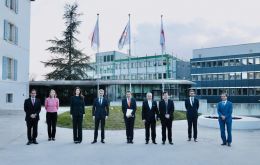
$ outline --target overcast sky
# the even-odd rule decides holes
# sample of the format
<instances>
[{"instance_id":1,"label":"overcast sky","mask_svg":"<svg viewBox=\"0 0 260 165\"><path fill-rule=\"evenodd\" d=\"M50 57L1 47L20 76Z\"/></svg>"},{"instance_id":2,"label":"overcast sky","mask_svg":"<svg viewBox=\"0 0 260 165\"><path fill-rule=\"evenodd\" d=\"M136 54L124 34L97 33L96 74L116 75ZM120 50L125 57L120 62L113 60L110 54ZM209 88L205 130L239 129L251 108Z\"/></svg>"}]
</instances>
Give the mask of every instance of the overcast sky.
<instances>
[{"instance_id":1,"label":"overcast sky","mask_svg":"<svg viewBox=\"0 0 260 165\"><path fill-rule=\"evenodd\" d=\"M101 42L100 52L105 51L118 50L117 45L120 36L128 20L128 13L131 13L132 45L132 49L133 55L140 56L158 54L160 53L159 37L160 33L160 15L164 14L164 28L166 39L166 52L187 60L191 58L193 49L226 45L247 43L260 41L260 14L259 12L260 0L35 0L31 6L31 22L30 75L39 80L44 79L43 75L50 71L50 68L45 68L40 61L45 61L51 58L51 54L45 50L51 45L45 41L56 37L61 38L61 33L64 29L64 20L61 19L64 12L64 5L67 3L72 3L76 1L79 5L79 12L84 13L81 17L82 24L79 29L80 33L78 37L81 43L77 46L94 59L94 55L95 51L91 50L89 37L94 27L96 20L96 14L100 12L100 44Z\"/></svg>"}]
</instances>

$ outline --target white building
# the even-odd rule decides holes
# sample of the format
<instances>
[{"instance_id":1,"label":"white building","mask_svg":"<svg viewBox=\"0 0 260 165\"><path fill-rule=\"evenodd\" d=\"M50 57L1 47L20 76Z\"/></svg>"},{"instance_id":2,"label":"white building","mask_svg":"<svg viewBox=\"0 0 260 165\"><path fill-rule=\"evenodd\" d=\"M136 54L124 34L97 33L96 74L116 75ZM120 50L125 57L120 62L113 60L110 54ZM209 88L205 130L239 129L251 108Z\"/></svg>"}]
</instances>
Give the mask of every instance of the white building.
<instances>
[{"instance_id":1,"label":"white building","mask_svg":"<svg viewBox=\"0 0 260 165\"><path fill-rule=\"evenodd\" d=\"M24 101L29 95L28 91L29 87L29 65L30 33L30 16L31 0L1 0L0 3L0 106L1 104L0 110L4 110L23 109L23 105Z\"/></svg>"}]
</instances>

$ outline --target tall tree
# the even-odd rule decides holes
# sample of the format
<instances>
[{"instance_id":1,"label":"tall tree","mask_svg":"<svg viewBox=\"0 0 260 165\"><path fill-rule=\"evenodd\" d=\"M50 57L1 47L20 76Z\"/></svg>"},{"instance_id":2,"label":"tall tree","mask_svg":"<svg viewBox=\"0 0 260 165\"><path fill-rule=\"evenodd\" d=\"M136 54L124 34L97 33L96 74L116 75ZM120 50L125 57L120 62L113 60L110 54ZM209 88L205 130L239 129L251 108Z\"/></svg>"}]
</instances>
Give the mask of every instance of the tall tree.
<instances>
[{"instance_id":1,"label":"tall tree","mask_svg":"<svg viewBox=\"0 0 260 165\"><path fill-rule=\"evenodd\" d=\"M45 67L51 67L55 70L45 75L46 79L61 80L79 80L86 79L88 76L86 72L89 69L93 69L89 64L90 57L85 54L80 50L76 48L76 43L80 42L76 37L77 34L79 34L78 28L81 23L78 18L83 14L78 13L77 8L78 10L78 6L75 2L74 4L65 4L65 12L63 16L65 23L66 28L62 35L62 39L55 38L47 41L54 45L45 49L56 56L52 56L51 60L44 62Z\"/></svg>"}]
</instances>

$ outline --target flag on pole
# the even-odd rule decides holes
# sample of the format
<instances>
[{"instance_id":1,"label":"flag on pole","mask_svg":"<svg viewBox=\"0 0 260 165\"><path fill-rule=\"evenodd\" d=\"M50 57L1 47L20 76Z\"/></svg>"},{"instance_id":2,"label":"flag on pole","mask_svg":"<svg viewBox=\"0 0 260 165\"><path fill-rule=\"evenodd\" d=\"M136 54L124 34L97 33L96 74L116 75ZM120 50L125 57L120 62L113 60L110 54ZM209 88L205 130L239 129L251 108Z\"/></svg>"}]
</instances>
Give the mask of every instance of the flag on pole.
<instances>
[{"instance_id":1,"label":"flag on pole","mask_svg":"<svg viewBox=\"0 0 260 165\"><path fill-rule=\"evenodd\" d=\"M100 44L99 35L99 14L95 25L95 27L91 37L91 45L92 49L99 49Z\"/></svg>"},{"instance_id":2,"label":"flag on pole","mask_svg":"<svg viewBox=\"0 0 260 165\"><path fill-rule=\"evenodd\" d=\"M124 45L130 44L130 20L129 20L125 28L124 29L124 30L120 38L118 43L118 47L120 50L123 49Z\"/></svg>"},{"instance_id":3,"label":"flag on pole","mask_svg":"<svg viewBox=\"0 0 260 165\"><path fill-rule=\"evenodd\" d=\"M162 51L162 55L165 51L165 36L163 26L162 14L161 16L161 25L160 38L160 43Z\"/></svg>"}]
</instances>

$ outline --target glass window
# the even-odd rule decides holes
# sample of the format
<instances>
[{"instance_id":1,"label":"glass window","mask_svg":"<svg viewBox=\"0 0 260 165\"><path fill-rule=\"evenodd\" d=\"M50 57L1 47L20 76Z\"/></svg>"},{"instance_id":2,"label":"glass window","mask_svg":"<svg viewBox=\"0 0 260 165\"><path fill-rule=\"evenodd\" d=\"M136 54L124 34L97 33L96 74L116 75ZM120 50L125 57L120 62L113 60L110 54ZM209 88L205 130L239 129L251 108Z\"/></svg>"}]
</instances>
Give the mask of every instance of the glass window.
<instances>
[{"instance_id":1,"label":"glass window","mask_svg":"<svg viewBox=\"0 0 260 165\"><path fill-rule=\"evenodd\" d=\"M218 76L218 80L224 80L224 75L223 74L219 74Z\"/></svg>"},{"instance_id":2,"label":"glass window","mask_svg":"<svg viewBox=\"0 0 260 165\"><path fill-rule=\"evenodd\" d=\"M235 59L235 65L237 66L241 65L241 59Z\"/></svg>"},{"instance_id":3,"label":"glass window","mask_svg":"<svg viewBox=\"0 0 260 165\"><path fill-rule=\"evenodd\" d=\"M247 65L247 59L245 58L243 59L242 60L242 65Z\"/></svg>"},{"instance_id":4,"label":"glass window","mask_svg":"<svg viewBox=\"0 0 260 165\"><path fill-rule=\"evenodd\" d=\"M196 68L196 62L192 62L191 65L192 68Z\"/></svg>"},{"instance_id":5,"label":"glass window","mask_svg":"<svg viewBox=\"0 0 260 165\"><path fill-rule=\"evenodd\" d=\"M198 81L201 81L201 75L198 75Z\"/></svg>"},{"instance_id":6,"label":"glass window","mask_svg":"<svg viewBox=\"0 0 260 165\"><path fill-rule=\"evenodd\" d=\"M212 89L208 89L207 92L208 90L208 95L212 95Z\"/></svg>"},{"instance_id":7,"label":"glass window","mask_svg":"<svg viewBox=\"0 0 260 165\"><path fill-rule=\"evenodd\" d=\"M197 81L198 76L196 75L192 75L192 81Z\"/></svg>"},{"instance_id":8,"label":"glass window","mask_svg":"<svg viewBox=\"0 0 260 165\"><path fill-rule=\"evenodd\" d=\"M197 93L196 91L197 95L201 95L201 90L199 89L197 89Z\"/></svg>"},{"instance_id":9,"label":"glass window","mask_svg":"<svg viewBox=\"0 0 260 165\"><path fill-rule=\"evenodd\" d=\"M217 66L217 62L215 61L213 61L212 64L213 67L216 67Z\"/></svg>"},{"instance_id":10,"label":"glass window","mask_svg":"<svg viewBox=\"0 0 260 165\"><path fill-rule=\"evenodd\" d=\"M18 12L18 0L5 0L5 3L6 7L7 7L12 10L16 12L17 14Z\"/></svg>"},{"instance_id":11,"label":"glass window","mask_svg":"<svg viewBox=\"0 0 260 165\"><path fill-rule=\"evenodd\" d=\"M256 95L259 96L260 94L260 88L256 88Z\"/></svg>"},{"instance_id":12,"label":"glass window","mask_svg":"<svg viewBox=\"0 0 260 165\"><path fill-rule=\"evenodd\" d=\"M224 74L224 80L229 80L229 74Z\"/></svg>"},{"instance_id":13,"label":"glass window","mask_svg":"<svg viewBox=\"0 0 260 165\"><path fill-rule=\"evenodd\" d=\"M234 59L231 59L230 62L230 66L235 66L236 64Z\"/></svg>"},{"instance_id":14,"label":"glass window","mask_svg":"<svg viewBox=\"0 0 260 165\"><path fill-rule=\"evenodd\" d=\"M225 60L224 62L224 66L229 66L229 65L228 62L229 64L228 60Z\"/></svg>"},{"instance_id":15,"label":"glass window","mask_svg":"<svg viewBox=\"0 0 260 165\"><path fill-rule=\"evenodd\" d=\"M208 76L207 74L207 79L208 81L212 80L212 75L210 73Z\"/></svg>"},{"instance_id":16,"label":"glass window","mask_svg":"<svg viewBox=\"0 0 260 165\"><path fill-rule=\"evenodd\" d=\"M254 63L254 59L252 58L248 58L248 65L253 65Z\"/></svg>"},{"instance_id":17,"label":"glass window","mask_svg":"<svg viewBox=\"0 0 260 165\"><path fill-rule=\"evenodd\" d=\"M235 73L236 80L241 80L241 74L242 73L239 72Z\"/></svg>"},{"instance_id":18,"label":"glass window","mask_svg":"<svg viewBox=\"0 0 260 165\"><path fill-rule=\"evenodd\" d=\"M256 57L255 60L255 64L260 64L260 57Z\"/></svg>"},{"instance_id":19,"label":"glass window","mask_svg":"<svg viewBox=\"0 0 260 165\"><path fill-rule=\"evenodd\" d=\"M236 91L234 88L230 88L230 95L231 95L233 96L237 94L235 93Z\"/></svg>"},{"instance_id":20,"label":"glass window","mask_svg":"<svg viewBox=\"0 0 260 165\"><path fill-rule=\"evenodd\" d=\"M3 56L2 61L2 79L5 80L17 80L17 60L7 57Z\"/></svg>"},{"instance_id":21,"label":"glass window","mask_svg":"<svg viewBox=\"0 0 260 165\"><path fill-rule=\"evenodd\" d=\"M6 103L13 103L13 94L8 93L7 95L6 93Z\"/></svg>"},{"instance_id":22,"label":"glass window","mask_svg":"<svg viewBox=\"0 0 260 165\"><path fill-rule=\"evenodd\" d=\"M201 68L201 63L199 62L197 62L197 68Z\"/></svg>"},{"instance_id":23,"label":"glass window","mask_svg":"<svg viewBox=\"0 0 260 165\"><path fill-rule=\"evenodd\" d=\"M243 93L241 94L245 95L248 95L248 91L247 88L244 88L242 89Z\"/></svg>"},{"instance_id":24,"label":"glass window","mask_svg":"<svg viewBox=\"0 0 260 165\"><path fill-rule=\"evenodd\" d=\"M201 78L202 81L205 81L206 79L206 75L202 75Z\"/></svg>"},{"instance_id":25,"label":"glass window","mask_svg":"<svg viewBox=\"0 0 260 165\"><path fill-rule=\"evenodd\" d=\"M254 72L248 72L248 79L254 79Z\"/></svg>"},{"instance_id":26,"label":"glass window","mask_svg":"<svg viewBox=\"0 0 260 165\"><path fill-rule=\"evenodd\" d=\"M213 80L218 80L218 75L214 74L213 76Z\"/></svg>"},{"instance_id":27,"label":"glass window","mask_svg":"<svg viewBox=\"0 0 260 165\"><path fill-rule=\"evenodd\" d=\"M219 61L217 62L218 66L223 66L223 61Z\"/></svg>"},{"instance_id":28,"label":"glass window","mask_svg":"<svg viewBox=\"0 0 260 165\"><path fill-rule=\"evenodd\" d=\"M203 68L204 66L205 68L205 62L201 62Z\"/></svg>"},{"instance_id":29,"label":"glass window","mask_svg":"<svg viewBox=\"0 0 260 165\"><path fill-rule=\"evenodd\" d=\"M206 93L206 89L202 89L202 95L208 95Z\"/></svg>"},{"instance_id":30,"label":"glass window","mask_svg":"<svg viewBox=\"0 0 260 165\"><path fill-rule=\"evenodd\" d=\"M254 96L255 95L254 92L254 88L248 88L248 95L250 96Z\"/></svg>"},{"instance_id":31,"label":"glass window","mask_svg":"<svg viewBox=\"0 0 260 165\"><path fill-rule=\"evenodd\" d=\"M217 91L219 91L217 89L213 89L213 95L218 95Z\"/></svg>"},{"instance_id":32,"label":"glass window","mask_svg":"<svg viewBox=\"0 0 260 165\"><path fill-rule=\"evenodd\" d=\"M260 79L260 72L255 72L255 79Z\"/></svg>"},{"instance_id":33,"label":"glass window","mask_svg":"<svg viewBox=\"0 0 260 165\"><path fill-rule=\"evenodd\" d=\"M15 44L18 44L18 28L13 24L5 20L4 21L4 38L5 40Z\"/></svg>"},{"instance_id":34,"label":"glass window","mask_svg":"<svg viewBox=\"0 0 260 165\"><path fill-rule=\"evenodd\" d=\"M242 96L242 92L241 88L236 88L236 95L240 96L241 94Z\"/></svg>"},{"instance_id":35,"label":"glass window","mask_svg":"<svg viewBox=\"0 0 260 165\"><path fill-rule=\"evenodd\" d=\"M206 67L211 67L211 60L210 62L206 62Z\"/></svg>"},{"instance_id":36,"label":"glass window","mask_svg":"<svg viewBox=\"0 0 260 165\"><path fill-rule=\"evenodd\" d=\"M242 72L242 79L247 79L248 78L247 73L248 72Z\"/></svg>"}]
</instances>

